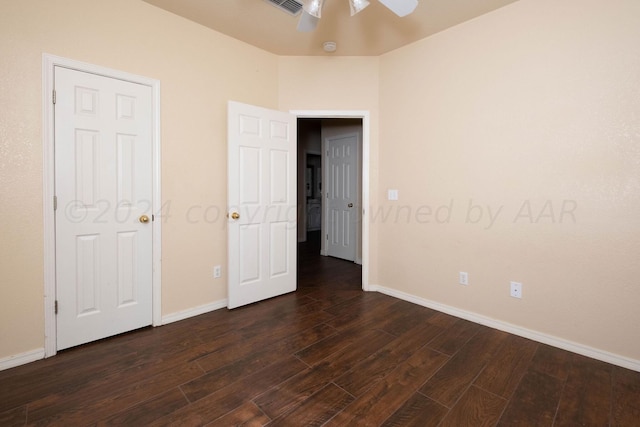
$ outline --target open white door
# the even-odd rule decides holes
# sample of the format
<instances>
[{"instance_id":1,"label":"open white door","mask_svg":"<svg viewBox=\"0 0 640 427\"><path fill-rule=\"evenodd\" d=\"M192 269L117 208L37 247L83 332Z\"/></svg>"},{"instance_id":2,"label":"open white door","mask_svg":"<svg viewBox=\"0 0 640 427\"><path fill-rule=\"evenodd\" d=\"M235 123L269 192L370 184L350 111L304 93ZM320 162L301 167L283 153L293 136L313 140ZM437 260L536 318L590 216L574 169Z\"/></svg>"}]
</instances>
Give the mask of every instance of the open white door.
<instances>
[{"instance_id":1,"label":"open white door","mask_svg":"<svg viewBox=\"0 0 640 427\"><path fill-rule=\"evenodd\" d=\"M235 102L229 102L228 115L228 308L234 308L296 290L296 245L297 241L296 156L297 145L296 117L290 114Z\"/></svg>"},{"instance_id":2,"label":"open white door","mask_svg":"<svg viewBox=\"0 0 640 427\"><path fill-rule=\"evenodd\" d=\"M328 228L327 255L351 261L355 261L356 253L356 228L359 224L360 207L358 205L358 133L352 133L326 139L327 159L327 193L328 215L327 222Z\"/></svg>"},{"instance_id":3,"label":"open white door","mask_svg":"<svg viewBox=\"0 0 640 427\"><path fill-rule=\"evenodd\" d=\"M55 215L56 255L57 345L58 350L150 325L152 320L152 92L149 86L55 66L55 193L58 201Z\"/></svg>"}]
</instances>

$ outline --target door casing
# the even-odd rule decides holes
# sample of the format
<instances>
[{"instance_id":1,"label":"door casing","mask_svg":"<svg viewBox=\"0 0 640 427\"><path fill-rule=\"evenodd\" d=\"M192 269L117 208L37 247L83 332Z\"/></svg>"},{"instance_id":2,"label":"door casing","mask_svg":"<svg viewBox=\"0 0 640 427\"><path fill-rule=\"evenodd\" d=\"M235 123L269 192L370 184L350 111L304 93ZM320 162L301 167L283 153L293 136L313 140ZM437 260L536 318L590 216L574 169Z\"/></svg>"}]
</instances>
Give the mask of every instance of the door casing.
<instances>
[{"instance_id":1,"label":"door casing","mask_svg":"<svg viewBox=\"0 0 640 427\"><path fill-rule=\"evenodd\" d=\"M54 107L52 98L54 87L54 67L58 66L148 86L152 88L152 178L153 194L152 207L155 218L153 225L152 249L153 253L152 290L153 326L161 325L161 226L162 220L161 216L160 147L160 81L153 79L44 53L42 71L43 85L42 99L43 111L43 199L44 237L44 306L45 336L44 357L56 355L56 319L55 308L56 286L55 235L55 222L54 199L55 192L54 173Z\"/></svg>"},{"instance_id":2,"label":"door casing","mask_svg":"<svg viewBox=\"0 0 640 427\"><path fill-rule=\"evenodd\" d=\"M362 193L362 226L361 230L362 242L362 289L366 291L371 290L370 277L370 262L369 257L370 252L369 248L370 244L370 221L369 216L370 202L370 115L369 111L361 110L290 110L289 112L299 118L317 118L358 119L362 119L362 143L361 148L362 164L360 180L360 184ZM325 199L323 196L323 213L325 210Z\"/></svg>"}]
</instances>

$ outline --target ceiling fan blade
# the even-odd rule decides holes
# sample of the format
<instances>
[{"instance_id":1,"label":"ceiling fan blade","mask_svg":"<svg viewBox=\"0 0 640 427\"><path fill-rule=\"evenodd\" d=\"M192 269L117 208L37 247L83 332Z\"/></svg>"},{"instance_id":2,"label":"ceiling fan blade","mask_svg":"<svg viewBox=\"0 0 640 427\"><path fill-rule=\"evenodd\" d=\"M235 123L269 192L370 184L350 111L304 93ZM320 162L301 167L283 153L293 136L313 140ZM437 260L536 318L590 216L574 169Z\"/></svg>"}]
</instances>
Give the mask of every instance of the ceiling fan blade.
<instances>
[{"instance_id":1,"label":"ceiling fan blade","mask_svg":"<svg viewBox=\"0 0 640 427\"><path fill-rule=\"evenodd\" d=\"M310 32L316 29L319 21L319 18L309 14L303 10L298 23L297 30L301 32Z\"/></svg>"},{"instance_id":2,"label":"ceiling fan blade","mask_svg":"<svg viewBox=\"0 0 640 427\"><path fill-rule=\"evenodd\" d=\"M418 0L380 0L378 1L393 12L400 17L406 16L410 14L414 11L418 4Z\"/></svg>"}]
</instances>

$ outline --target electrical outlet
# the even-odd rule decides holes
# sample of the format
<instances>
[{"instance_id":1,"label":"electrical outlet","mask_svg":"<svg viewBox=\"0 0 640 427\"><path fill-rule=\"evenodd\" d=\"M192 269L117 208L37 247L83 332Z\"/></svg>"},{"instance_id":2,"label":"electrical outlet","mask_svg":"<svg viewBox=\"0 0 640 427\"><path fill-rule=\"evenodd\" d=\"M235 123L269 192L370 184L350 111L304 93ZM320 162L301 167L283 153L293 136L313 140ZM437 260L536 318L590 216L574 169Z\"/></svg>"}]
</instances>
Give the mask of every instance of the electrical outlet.
<instances>
[{"instance_id":1,"label":"electrical outlet","mask_svg":"<svg viewBox=\"0 0 640 427\"><path fill-rule=\"evenodd\" d=\"M516 298L522 298L522 284L517 282L510 282L510 296Z\"/></svg>"},{"instance_id":2,"label":"electrical outlet","mask_svg":"<svg viewBox=\"0 0 640 427\"><path fill-rule=\"evenodd\" d=\"M468 273L466 272L459 272L459 282L461 285L465 285L465 286L469 284L468 281Z\"/></svg>"},{"instance_id":3,"label":"electrical outlet","mask_svg":"<svg viewBox=\"0 0 640 427\"><path fill-rule=\"evenodd\" d=\"M220 278L221 276L221 266L217 265L219 266L214 266L213 273L214 278Z\"/></svg>"}]
</instances>

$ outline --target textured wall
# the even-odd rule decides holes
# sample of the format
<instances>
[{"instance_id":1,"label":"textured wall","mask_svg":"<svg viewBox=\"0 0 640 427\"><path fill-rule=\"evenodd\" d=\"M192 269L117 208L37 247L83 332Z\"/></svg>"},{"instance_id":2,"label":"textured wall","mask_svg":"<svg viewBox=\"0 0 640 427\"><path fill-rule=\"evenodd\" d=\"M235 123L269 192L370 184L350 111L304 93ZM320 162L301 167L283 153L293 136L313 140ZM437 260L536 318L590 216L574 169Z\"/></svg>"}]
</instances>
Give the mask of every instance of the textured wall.
<instances>
[{"instance_id":1,"label":"textured wall","mask_svg":"<svg viewBox=\"0 0 640 427\"><path fill-rule=\"evenodd\" d=\"M639 361L640 293L640 220L640 2L633 0L523 0L381 57L380 83L380 190L399 188L399 202L384 202L376 223L379 228L380 284L409 294ZM510 280L524 283L522 300L508 296ZM469 272L469 287L458 285L458 271Z\"/></svg>"}]
</instances>

